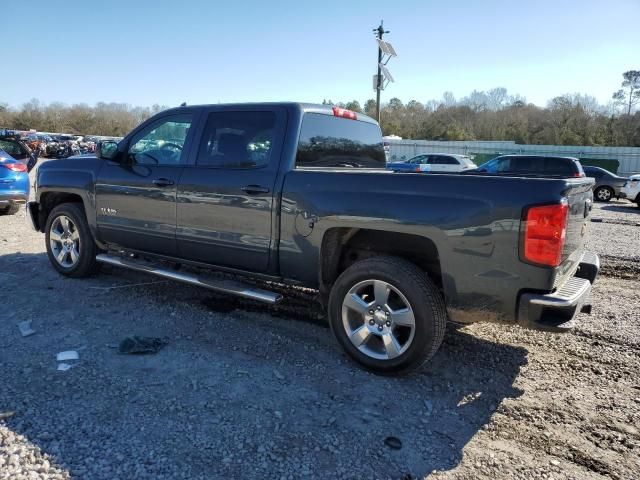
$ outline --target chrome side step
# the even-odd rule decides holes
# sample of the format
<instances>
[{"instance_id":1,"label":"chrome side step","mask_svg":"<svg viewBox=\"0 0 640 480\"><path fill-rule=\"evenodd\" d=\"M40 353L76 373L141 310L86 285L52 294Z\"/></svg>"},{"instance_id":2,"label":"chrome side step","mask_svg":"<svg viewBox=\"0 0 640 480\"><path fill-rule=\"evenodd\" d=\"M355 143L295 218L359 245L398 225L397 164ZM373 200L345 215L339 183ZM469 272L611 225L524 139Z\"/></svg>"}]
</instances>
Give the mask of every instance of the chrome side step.
<instances>
[{"instance_id":1,"label":"chrome side step","mask_svg":"<svg viewBox=\"0 0 640 480\"><path fill-rule=\"evenodd\" d=\"M251 288L239 282L223 279L206 278L195 274L178 272L162 268L157 265L143 260L123 257L111 254L100 254L95 257L98 262L156 275L162 277L178 281L211 289L220 292L263 302L271 304L275 304L282 300L282 295L266 290Z\"/></svg>"}]
</instances>

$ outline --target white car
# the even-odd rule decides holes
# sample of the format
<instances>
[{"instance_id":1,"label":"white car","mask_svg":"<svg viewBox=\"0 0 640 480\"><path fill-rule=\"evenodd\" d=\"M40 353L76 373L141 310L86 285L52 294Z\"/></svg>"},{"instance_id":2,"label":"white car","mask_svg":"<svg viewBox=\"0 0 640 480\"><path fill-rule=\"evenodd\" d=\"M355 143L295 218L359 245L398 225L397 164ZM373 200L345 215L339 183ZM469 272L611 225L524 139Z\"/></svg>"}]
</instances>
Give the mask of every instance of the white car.
<instances>
[{"instance_id":1,"label":"white car","mask_svg":"<svg viewBox=\"0 0 640 480\"><path fill-rule=\"evenodd\" d=\"M476 168L477 166L468 155L441 153L429 153L415 156L404 162L391 162L386 165L388 169L400 172L438 172L442 173L451 172L459 172Z\"/></svg>"},{"instance_id":2,"label":"white car","mask_svg":"<svg viewBox=\"0 0 640 480\"><path fill-rule=\"evenodd\" d=\"M626 198L631 201L637 204L638 208L640 208L640 174L636 174L630 176L628 180L625 184L621 189L621 197Z\"/></svg>"}]
</instances>

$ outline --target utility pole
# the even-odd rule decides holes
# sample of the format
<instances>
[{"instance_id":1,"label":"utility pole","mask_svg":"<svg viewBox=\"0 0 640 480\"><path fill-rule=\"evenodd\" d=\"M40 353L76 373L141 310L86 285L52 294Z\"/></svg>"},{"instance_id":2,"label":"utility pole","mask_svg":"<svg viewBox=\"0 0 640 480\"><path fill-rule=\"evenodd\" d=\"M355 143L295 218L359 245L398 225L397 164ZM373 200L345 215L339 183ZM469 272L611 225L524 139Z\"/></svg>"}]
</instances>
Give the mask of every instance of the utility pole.
<instances>
[{"instance_id":1,"label":"utility pole","mask_svg":"<svg viewBox=\"0 0 640 480\"><path fill-rule=\"evenodd\" d=\"M380 124L380 100L382 85L381 65L382 61L382 57L383 53L380 44L378 45L377 76L376 101L376 119ZM377 39L382 40L384 33L390 33L389 31L385 31L383 25L383 19L380 24L374 31Z\"/></svg>"},{"instance_id":2,"label":"utility pole","mask_svg":"<svg viewBox=\"0 0 640 480\"><path fill-rule=\"evenodd\" d=\"M384 30L383 24L383 20L381 20L380 25L373 30L378 46L377 74L374 78L374 90L376 90L376 119L380 124L381 98L380 100L381 92L389 82L393 82L394 80L386 66L389 60L397 55L393 47L387 42L383 41L383 35L390 32Z\"/></svg>"}]
</instances>

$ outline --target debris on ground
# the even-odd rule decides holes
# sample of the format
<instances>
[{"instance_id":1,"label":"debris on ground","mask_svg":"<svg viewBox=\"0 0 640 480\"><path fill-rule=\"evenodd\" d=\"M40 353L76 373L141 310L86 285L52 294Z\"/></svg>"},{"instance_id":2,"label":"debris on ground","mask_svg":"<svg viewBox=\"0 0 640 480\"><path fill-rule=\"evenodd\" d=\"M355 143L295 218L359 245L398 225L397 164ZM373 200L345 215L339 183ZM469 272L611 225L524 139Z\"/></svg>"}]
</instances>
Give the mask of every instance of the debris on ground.
<instances>
[{"instance_id":1,"label":"debris on ground","mask_svg":"<svg viewBox=\"0 0 640 480\"><path fill-rule=\"evenodd\" d=\"M3 411L5 412L0 412L0 420L8 419L9 418L15 415L15 411Z\"/></svg>"},{"instance_id":2,"label":"debris on ground","mask_svg":"<svg viewBox=\"0 0 640 480\"><path fill-rule=\"evenodd\" d=\"M392 436L390 436L385 438L384 443L390 448L394 450L400 450L402 447L402 443L400 439L396 437Z\"/></svg>"},{"instance_id":3,"label":"debris on ground","mask_svg":"<svg viewBox=\"0 0 640 480\"><path fill-rule=\"evenodd\" d=\"M122 340L118 348L119 353L124 354L154 354L168 344L168 339L164 338L151 337L131 336Z\"/></svg>"},{"instance_id":4,"label":"debris on ground","mask_svg":"<svg viewBox=\"0 0 640 480\"><path fill-rule=\"evenodd\" d=\"M18 324L18 327L22 336L22 337L26 337L32 335L37 332L32 328L31 324L31 320L27 321L23 321Z\"/></svg>"},{"instance_id":5,"label":"debris on ground","mask_svg":"<svg viewBox=\"0 0 640 480\"><path fill-rule=\"evenodd\" d=\"M72 364L64 363L60 363L58 366L57 370L60 371L65 371L69 370L73 366Z\"/></svg>"},{"instance_id":6,"label":"debris on ground","mask_svg":"<svg viewBox=\"0 0 640 480\"><path fill-rule=\"evenodd\" d=\"M56 358L58 362L64 362L73 360L77 360L79 359L79 355L77 351L64 351L57 354Z\"/></svg>"}]
</instances>

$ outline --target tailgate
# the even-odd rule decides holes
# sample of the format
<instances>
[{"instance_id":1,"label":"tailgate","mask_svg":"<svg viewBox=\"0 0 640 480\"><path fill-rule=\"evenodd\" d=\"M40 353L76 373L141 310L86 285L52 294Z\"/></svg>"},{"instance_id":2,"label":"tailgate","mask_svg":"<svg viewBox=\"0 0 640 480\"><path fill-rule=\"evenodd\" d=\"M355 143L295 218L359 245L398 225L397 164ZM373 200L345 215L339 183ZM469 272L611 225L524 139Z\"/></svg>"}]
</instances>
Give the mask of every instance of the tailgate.
<instances>
[{"instance_id":1,"label":"tailgate","mask_svg":"<svg viewBox=\"0 0 640 480\"><path fill-rule=\"evenodd\" d=\"M589 226L593 201L593 193L592 188L595 182L590 178L570 180L564 193L569 205L567 223L566 236L563 254L563 262L558 268L558 274L555 281L555 286L563 284L566 279L574 273L584 253L586 236Z\"/></svg>"}]
</instances>

